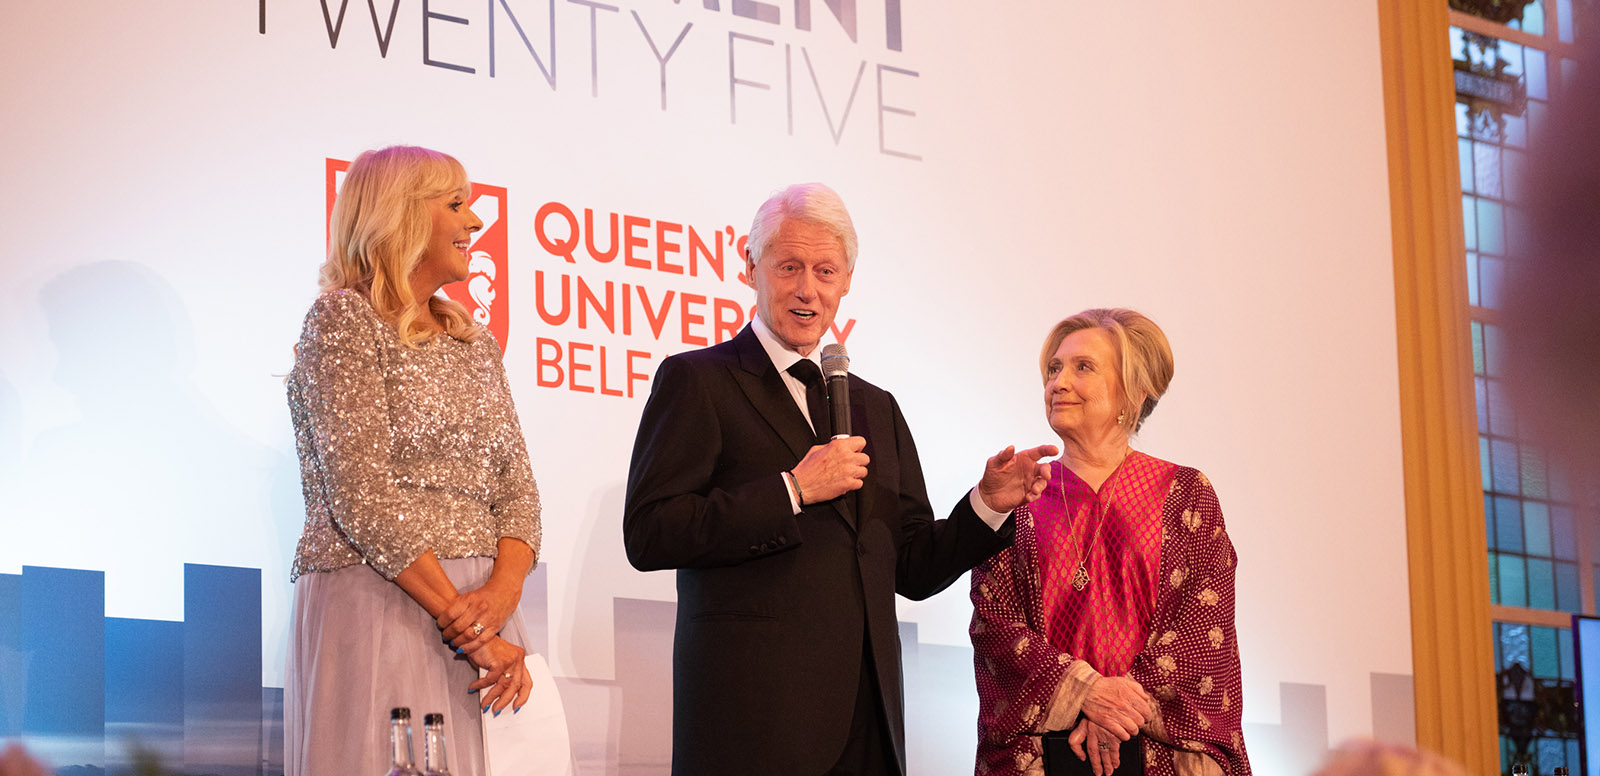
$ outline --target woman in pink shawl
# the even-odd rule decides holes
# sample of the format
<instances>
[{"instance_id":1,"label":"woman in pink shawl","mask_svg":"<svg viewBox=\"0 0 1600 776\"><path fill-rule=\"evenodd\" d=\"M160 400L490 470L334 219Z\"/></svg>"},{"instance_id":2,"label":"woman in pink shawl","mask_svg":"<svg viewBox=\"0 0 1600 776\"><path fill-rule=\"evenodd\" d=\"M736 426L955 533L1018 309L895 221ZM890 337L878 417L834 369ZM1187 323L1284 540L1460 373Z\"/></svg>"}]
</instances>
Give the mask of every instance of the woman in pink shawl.
<instances>
[{"instance_id":1,"label":"woman in pink shawl","mask_svg":"<svg viewBox=\"0 0 1600 776\"><path fill-rule=\"evenodd\" d=\"M1131 309L1093 309L1063 320L1049 333L1040 360L1048 422L1065 444L1045 494L1016 511L1016 544L973 570L971 596L975 610L970 628L980 709L976 774L1245 775L1251 773L1241 733L1241 677L1234 621L1234 553L1212 485L1203 473L1132 450L1130 442L1172 380L1173 360L1165 335L1152 321Z\"/></svg>"}]
</instances>

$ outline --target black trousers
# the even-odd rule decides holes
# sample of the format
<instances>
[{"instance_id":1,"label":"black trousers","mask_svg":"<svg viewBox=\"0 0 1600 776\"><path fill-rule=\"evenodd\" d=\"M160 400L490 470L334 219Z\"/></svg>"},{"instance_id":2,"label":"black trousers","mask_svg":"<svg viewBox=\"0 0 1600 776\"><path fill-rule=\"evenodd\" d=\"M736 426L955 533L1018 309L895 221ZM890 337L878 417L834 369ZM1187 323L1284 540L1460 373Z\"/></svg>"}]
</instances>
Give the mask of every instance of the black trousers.
<instances>
[{"instance_id":1,"label":"black trousers","mask_svg":"<svg viewBox=\"0 0 1600 776\"><path fill-rule=\"evenodd\" d=\"M900 771L894 757L888 725L881 710L883 705L879 697L878 682L869 644L864 644L858 696L846 745L837 763L824 776L899 776Z\"/></svg>"},{"instance_id":2,"label":"black trousers","mask_svg":"<svg viewBox=\"0 0 1600 776\"><path fill-rule=\"evenodd\" d=\"M1092 776L1093 771L1089 761L1079 759L1072 750L1068 741L1069 731L1059 731L1044 735L1042 739L1045 772L1046 776ZM1120 745L1120 765L1110 776L1142 776L1146 773L1142 737L1137 735ZM1094 754L1093 750L1089 750L1090 755Z\"/></svg>"}]
</instances>

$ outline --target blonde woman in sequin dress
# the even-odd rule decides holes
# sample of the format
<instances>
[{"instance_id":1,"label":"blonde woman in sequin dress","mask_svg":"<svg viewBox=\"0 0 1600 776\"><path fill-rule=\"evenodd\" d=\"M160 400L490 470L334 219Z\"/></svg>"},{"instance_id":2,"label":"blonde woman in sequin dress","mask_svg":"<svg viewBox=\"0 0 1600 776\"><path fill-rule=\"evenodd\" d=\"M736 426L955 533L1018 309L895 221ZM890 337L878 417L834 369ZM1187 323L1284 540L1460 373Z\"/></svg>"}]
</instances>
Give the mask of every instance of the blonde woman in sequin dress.
<instances>
[{"instance_id":1,"label":"blonde woman in sequin dress","mask_svg":"<svg viewBox=\"0 0 1600 776\"><path fill-rule=\"evenodd\" d=\"M976 774L1246 775L1251 772L1241 734L1241 680L1233 613L1235 556L1212 485L1202 473L1132 450L1130 441L1166 390L1173 374L1173 358L1164 333L1147 317L1127 309L1091 309L1054 326L1040 354L1047 420L1063 441L1063 456L1053 464L1050 485L1039 499L1016 510L1016 543L972 571L972 635L980 710ZM1040 751L1046 747L1052 754L1047 771Z\"/></svg>"},{"instance_id":2,"label":"blonde woman in sequin dress","mask_svg":"<svg viewBox=\"0 0 1600 776\"><path fill-rule=\"evenodd\" d=\"M393 147L364 153L353 162L340 189L330 224L330 255L321 272L322 290L306 317L287 391L300 459L307 515L294 566L295 602L285 690L286 770L289 775L380 774L389 764L387 721L390 707L445 713L453 773L474 776L484 773L480 713L516 712L527 700L531 681L523 663L526 628L517 609L524 579L536 562L540 543L539 498L496 341L462 307L434 293L446 283L466 279L471 235L483 226L468 207L469 179L457 160L425 148Z\"/></svg>"}]
</instances>

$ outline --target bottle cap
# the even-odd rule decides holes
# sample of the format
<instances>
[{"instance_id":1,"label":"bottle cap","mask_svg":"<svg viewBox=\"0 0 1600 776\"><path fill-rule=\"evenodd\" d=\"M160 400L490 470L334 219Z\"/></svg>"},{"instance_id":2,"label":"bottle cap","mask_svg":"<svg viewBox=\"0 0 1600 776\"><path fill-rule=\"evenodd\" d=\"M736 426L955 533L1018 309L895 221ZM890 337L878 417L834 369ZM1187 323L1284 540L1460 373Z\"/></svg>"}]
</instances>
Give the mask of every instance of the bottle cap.
<instances>
[{"instance_id":1,"label":"bottle cap","mask_svg":"<svg viewBox=\"0 0 1600 776\"><path fill-rule=\"evenodd\" d=\"M411 715L409 707L396 707L391 710L391 720L409 720Z\"/></svg>"},{"instance_id":2,"label":"bottle cap","mask_svg":"<svg viewBox=\"0 0 1600 776\"><path fill-rule=\"evenodd\" d=\"M444 719L444 715L440 713L429 713L425 715L425 726L443 725Z\"/></svg>"}]
</instances>

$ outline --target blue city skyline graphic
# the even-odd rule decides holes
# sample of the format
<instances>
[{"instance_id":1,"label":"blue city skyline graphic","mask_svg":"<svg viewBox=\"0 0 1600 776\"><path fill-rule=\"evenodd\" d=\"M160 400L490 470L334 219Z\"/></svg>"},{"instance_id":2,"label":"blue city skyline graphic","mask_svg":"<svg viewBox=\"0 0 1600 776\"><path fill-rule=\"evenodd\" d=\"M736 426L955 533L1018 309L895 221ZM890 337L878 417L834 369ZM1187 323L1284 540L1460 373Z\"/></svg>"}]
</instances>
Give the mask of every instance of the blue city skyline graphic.
<instances>
[{"instance_id":1,"label":"blue city skyline graphic","mask_svg":"<svg viewBox=\"0 0 1600 776\"><path fill-rule=\"evenodd\" d=\"M158 762L162 773L189 776L283 776L283 689L262 686L262 570L184 563L182 621L105 617L105 575L102 571L23 566L20 574L0 574L0 621L20 626L0 629L0 742L19 740L59 776L139 773L140 760ZM579 773L654 774L664 772L670 759L671 661L676 603L619 597L610 600L615 630L614 679L556 676L558 693L565 698ZM970 731L976 704L971 647L923 642L916 622L900 621L900 632L907 704L906 725L911 772L958 772L971 757ZM1254 757L1284 773L1309 773L1330 749L1327 691L1320 684L1280 684L1280 723L1245 722ZM1414 724L1410 675L1371 674L1372 704L1377 738L1408 744ZM526 581L522 606L529 628L527 649L546 655L549 649L549 564L540 563ZM592 707L610 709L596 716L586 712Z\"/></svg>"},{"instance_id":2,"label":"blue city skyline graphic","mask_svg":"<svg viewBox=\"0 0 1600 776\"><path fill-rule=\"evenodd\" d=\"M261 687L262 655L261 570L185 563L183 621L105 617L105 574L100 571L23 566L20 574L0 574L0 618L20 626L0 631L0 739L18 739L59 774L133 774L138 756L155 757L165 771L194 775L238 776L282 773L282 689Z\"/></svg>"}]
</instances>

